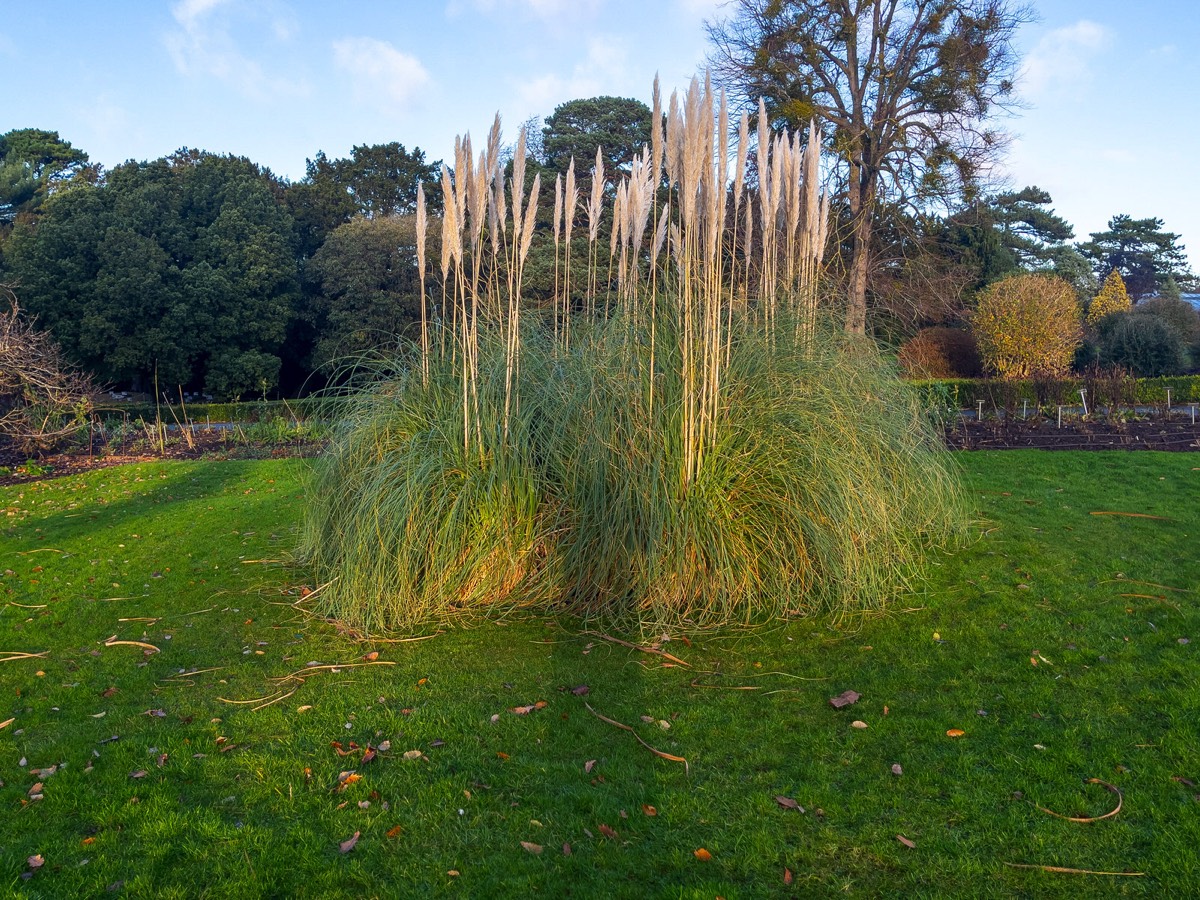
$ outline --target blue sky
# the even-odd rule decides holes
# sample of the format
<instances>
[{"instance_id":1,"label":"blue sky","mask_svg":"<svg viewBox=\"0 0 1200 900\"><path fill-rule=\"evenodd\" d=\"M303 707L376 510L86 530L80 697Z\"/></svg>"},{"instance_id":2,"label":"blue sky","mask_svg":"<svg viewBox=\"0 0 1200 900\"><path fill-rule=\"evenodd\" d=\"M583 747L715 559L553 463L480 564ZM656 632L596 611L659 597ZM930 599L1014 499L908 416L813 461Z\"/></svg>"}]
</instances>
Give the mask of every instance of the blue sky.
<instances>
[{"instance_id":1,"label":"blue sky","mask_svg":"<svg viewBox=\"0 0 1200 900\"><path fill-rule=\"evenodd\" d=\"M0 99L0 132L23 126L55 130L104 165L165 155L182 146L244 155L292 179L303 176L305 159L322 150L332 157L347 155L352 145L397 140L437 158L450 154L455 134L469 130L480 136L500 110L510 139L525 118L547 115L564 100L606 94L648 99L654 73L660 71L665 86L684 85L708 52L702 22L720 11L716 0L190 0L77 0L54 4L0 0L0 63L8 78ZM1005 167L1013 187L1036 183L1053 194L1055 207L1085 237L1117 213L1159 217L1188 244L1194 267L1200 267L1200 191L1194 171L1200 140L1200 75L1200 9L1194 0L1035 0L1039 21L1022 29L1019 42L1027 63L1021 88L1028 107L1007 125L1017 136Z\"/></svg>"}]
</instances>

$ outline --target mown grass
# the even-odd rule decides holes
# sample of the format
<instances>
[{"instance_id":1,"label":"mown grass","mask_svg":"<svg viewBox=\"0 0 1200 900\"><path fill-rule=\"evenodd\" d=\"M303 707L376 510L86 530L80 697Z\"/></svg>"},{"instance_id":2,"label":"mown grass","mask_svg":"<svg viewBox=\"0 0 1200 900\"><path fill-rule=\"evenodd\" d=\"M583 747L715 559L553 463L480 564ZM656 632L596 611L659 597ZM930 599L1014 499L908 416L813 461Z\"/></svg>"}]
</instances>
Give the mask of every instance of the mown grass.
<instances>
[{"instance_id":1,"label":"mown grass","mask_svg":"<svg viewBox=\"0 0 1200 900\"><path fill-rule=\"evenodd\" d=\"M151 463L0 490L0 651L48 651L44 658L0 663L0 769L0 880L22 896L294 896L590 896L735 897L893 894L983 896L1186 895L1200 880L1200 789L1177 779L1200 783L1200 625L1196 454L1010 453L961 456L982 520L978 542L940 563L918 594L896 598L889 614L851 623L803 620L752 631L676 635L663 648L691 664L689 670L583 633L572 620L519 617L450 630L422 643L362 644L293 608L305 574L270 563L293 546L302 503L303 464L294 461ZM261 709L221 702L273 696L278 678L313 662L355 662L374 649L387 664L320 672L283 701ZM1095 816L1110 810L1117 798L1086 780L1099 777L1124 792L1119 815L1091 825L1062 821L1035 808ZM663 760L588 712L585 702L690 765ZM330 742L383 742L392 748L369 763L337 755ZM1009 868L1007 862L1147 873L1136 877L1059 874ZM835 712L827 699L850 688L863 694L858 704ZM159 654L103 642L112 635L159 646ZM336 793L339 772L355 769L363 779ZM1091 515L1092 511L1138 512L1165 519ZM780 808L774 796L793 797L806 812ZM520 716L508 710L540 701L548 705ZM343 855L338 845L358 831L358 846ZM23 880L35 853L46 863ZM45 799L28 800L37 780ZM180 679L180 671L221 668Z\"/></svg>"}]
</instances>

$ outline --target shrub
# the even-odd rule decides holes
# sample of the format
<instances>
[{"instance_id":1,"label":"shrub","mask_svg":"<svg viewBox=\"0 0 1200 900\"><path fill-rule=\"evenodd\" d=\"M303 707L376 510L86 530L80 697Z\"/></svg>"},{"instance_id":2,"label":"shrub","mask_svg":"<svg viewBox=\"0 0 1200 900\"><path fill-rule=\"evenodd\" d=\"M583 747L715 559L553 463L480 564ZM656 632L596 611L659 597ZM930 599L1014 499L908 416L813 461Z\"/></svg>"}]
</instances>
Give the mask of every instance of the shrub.
<instances>
[{"instance_id":1,"label":"shrub","mask_svg":"<svg viewBox=\"0 0 1200 900\"><path fill-rule=\"evenodd\" d=\"M21 312L15 293L8 286L0 285L0 297L8 303L8 311L0 311L0 441L7 441L23 454L47 452L56 449L87 430L96 391L89 378L65 362L59 347L47 333L36 330Z\"/></svg>"},{"instance_id":2,"label":"shrub","mask_svg":"<svg viewBox=\"0 0 1200 900\"><path fill-rule=\"evenodd\" d=\"M1091 301L1088 307L1086 321L1089 326L1093 326L1101 320L1108 316L1130 311L1131 304L1124 281L1117 270L1113 269L1107 277L1098 294Z\"/></svg>"},{"instance_id":3,"label":"shrub","mask_svg":"<svg viewBox=\"0 0 1200 900\"><path fill-rule=\"evenodd\" d=\"M1033 373L1062 374L1069 369L1082 332L1077 300L1074 291L1068 283L1058 277L1041 274L1025 274L1006 278L990 286L980 297L977 309L972 316L972 325L985 366L991 371L1006 379L1029 378Z\"/></svg>"},{"instance_id":4,"label":"shrub","mask_svg":"<svg viewBox=\"0 0 1200 900\"><path fill-rule=\"evenodd\" d=\"M1183 342L1177 332L1164 320L1152 315L1124 316L1105 334L1101 348L1100 360L1103 365L1121 365L1140 377L1152 377L1177 374L1186 367L1186 359Z\"/></svg>"},{"instance_id":5,"label":"shrub","mask_svg":"<svg viewBox=\"0 0 1200 900\"><path fill-rule=\"evenodd\" d=\"M1134 314L1154 316L1164 321L1177 332L1185 344L1193 344L1200 340L1200 312L1189 303L1178 297L1161 296L1141 301L1133 310Z\"/></svg>"},{"instance_id":6,"label":"shrub","mask_svg":"<svg viewBox=\"0 0 1200 900\"><path fill-rule=\"evenodd\" d=\"M982 362L975 337L970 331L956 328L935 327L922 330L899 349L898 362L907 377L924 379L935 378L977 377L982 374Z\"/></svg>"}]
</instances>

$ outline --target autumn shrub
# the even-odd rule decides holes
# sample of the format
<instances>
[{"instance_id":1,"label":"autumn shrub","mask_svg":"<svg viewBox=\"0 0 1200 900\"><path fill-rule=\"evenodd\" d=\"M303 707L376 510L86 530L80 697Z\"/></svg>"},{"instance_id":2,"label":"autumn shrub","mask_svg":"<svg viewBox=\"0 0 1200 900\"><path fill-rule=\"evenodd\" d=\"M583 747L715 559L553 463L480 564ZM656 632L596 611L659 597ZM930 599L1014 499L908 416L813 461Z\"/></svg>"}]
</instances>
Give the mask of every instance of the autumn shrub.
<instances>
[{"instance_id":1,"label":"autumn shrub","mask_svg":"<svg viewBox=\"0 0 1200 900\"><path fill-rule=\"evenodd\" d=\"M1117 270L1113 269L1105 280L1099 292L1090 302L1087 309L1086 322L1089 326L1094 326L1107 316L1128 312L1131 307L1131 302L1123 279Z\"/></svg>"},{"instance_id":2,"label":"autumn shrub","mask_svg":"<svg viewBox=\"0 0 1200 900\"><path fill-rule=\"evenodd\" d=\"M982 373L982 362L975 336L969 331L957 328L935 327L921 330L918 334L903 344L898 352L898 362L905 375L912 378L926 379L935 378L968 378L979 377Z\"/></svg>"},{"instance_id":3,"label":"autumn shrub","mask_svg":"<svg viewBox=\"0 0 1200 900\"><path fill-rule=\"evenodd\" d=\"M1041 274L1024 274L1006 278L994 284L982 293L971 321L985 367L1002 378L1015 379L1029 378L1035 373L1058 375L1068 372L1082 332L1077 297L1070 284L1056 276Z\"/></svg>"}]
</instances>

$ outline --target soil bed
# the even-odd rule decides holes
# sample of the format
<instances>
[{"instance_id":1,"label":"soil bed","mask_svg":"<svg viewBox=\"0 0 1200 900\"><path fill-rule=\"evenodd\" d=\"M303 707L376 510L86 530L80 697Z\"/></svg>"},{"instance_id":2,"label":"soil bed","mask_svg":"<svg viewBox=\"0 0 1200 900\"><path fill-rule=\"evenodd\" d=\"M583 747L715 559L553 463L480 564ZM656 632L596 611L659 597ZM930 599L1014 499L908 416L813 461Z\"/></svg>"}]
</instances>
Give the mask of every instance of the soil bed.
<instances>
[{"instance_id":1,"label":"soil bed","mask_svg":"<svg viewBox=\"0 0 1200 900\"><path fill-rule=\"evenodd\" d=\"M992 419L980 422L964 418L945 428L946 443L953 449L972 450L1023 449L1071 450L1113 450L1200 451L1200 426L1185 422L1134 420L1122 422L1101 420L1091 421L1076 419L1064 421L1061 429L1053 419L1037 419L1008 421Z\"/></svg>"}]
</instances>

